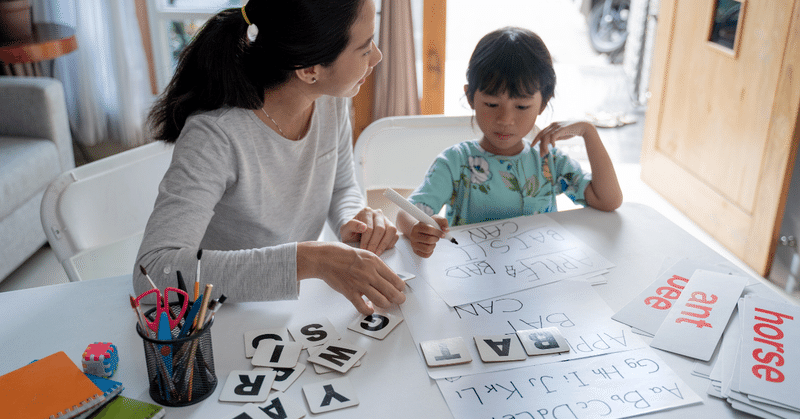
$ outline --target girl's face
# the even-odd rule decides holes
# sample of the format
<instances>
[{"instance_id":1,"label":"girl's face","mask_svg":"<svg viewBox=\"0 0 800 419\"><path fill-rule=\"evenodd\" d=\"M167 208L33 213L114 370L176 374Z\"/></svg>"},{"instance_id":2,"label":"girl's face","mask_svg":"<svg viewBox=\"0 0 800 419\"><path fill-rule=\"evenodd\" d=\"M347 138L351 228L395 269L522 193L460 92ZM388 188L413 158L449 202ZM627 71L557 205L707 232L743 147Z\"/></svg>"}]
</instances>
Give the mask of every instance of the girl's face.
<instances>
[{"instance_id":1,"label":"girl's face","mask_svg":"<svg viewBox=\"0 0 800 419\"><path fill-rule=\"evenodd\" d=\"M373 0L365 0L356 20L350 29L350 42L330 67L321 67L320 78L317 82L323 85L325 94L338 97L354 97L359 91L361 86L377 64L381 61L382 55L374 42L375 21L376 11Z\"/></svg>"},{"instance_id":2,"label":"girl's face","mask_svg":"<svg viewBox=\"0 0 800 419\"><path fill-rule=\"evenodd\" d=\"M483 149L493 154L507 156L515 155L522 151L524 146L522 138L532 130L538 117L543 110L541 93L537 92L532 96L517 98L510 98L506 91L499 95L489 95L479 90L475 92L473 100L470 104L475 112L475 118L483 134L480 144Z\"/></svg>"}]
</instances>

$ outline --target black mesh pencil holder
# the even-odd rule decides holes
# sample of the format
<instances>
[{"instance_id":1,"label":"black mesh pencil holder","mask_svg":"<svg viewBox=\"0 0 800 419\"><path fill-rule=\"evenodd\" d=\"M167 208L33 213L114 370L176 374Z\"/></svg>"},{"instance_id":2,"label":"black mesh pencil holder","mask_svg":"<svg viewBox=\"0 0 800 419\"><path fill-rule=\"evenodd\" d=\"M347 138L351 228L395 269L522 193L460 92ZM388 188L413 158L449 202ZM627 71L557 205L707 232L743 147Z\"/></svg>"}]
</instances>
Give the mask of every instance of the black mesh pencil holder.
<instances>
[{"instance_id":1,"label":"black mesh pencil holder","mask_svg":"<svg viewBox=\"0 0 800 419\"><path fill-rule=\"evenodd\" d=\"M183 319L175 328L170 329L174 340L160 340L153 338L157 334L148 328L146 332L141 329L141 325L137 323L136 330L143 341L149 381L149 393L153 400L161 405L178 407L191 405L203 400L212 394L218 382L215 371L212 347L211 330L213 318L203 329L182 338L177 338L183 325ZM144 313L146 317L152 321L157 308L153 308ZM180 311L180 306L171 302L170 309L175 313Z\"/></svg>"}]
</instances>

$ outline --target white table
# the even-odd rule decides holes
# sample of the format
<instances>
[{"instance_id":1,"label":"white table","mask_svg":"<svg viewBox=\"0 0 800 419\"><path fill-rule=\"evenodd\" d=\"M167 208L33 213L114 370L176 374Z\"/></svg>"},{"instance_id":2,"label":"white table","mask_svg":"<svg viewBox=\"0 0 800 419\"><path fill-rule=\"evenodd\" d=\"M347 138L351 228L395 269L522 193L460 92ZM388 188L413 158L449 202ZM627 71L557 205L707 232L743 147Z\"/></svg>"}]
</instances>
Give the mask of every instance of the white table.
<instances>
[{"instance_id":1,"label":"white table","mask_svg":"<svg viewBox=\"0 0 800 419\"><path fill-rule=\"evenodd\" d=\"M217 315L212 330L215 367L219 382L214 394L196 405L179 408L167 408L167 417L212 418L233 414L242 404L218 402L218 397L229 372L233 370L247 370L253 368L244 353L244 332L255 329L282 327L317 316L329 318L343 338L368 350L360 367L352 368L346 375L354 384L360 402L359 406L322 414L326 418L380 417L447 418L451 416L435 382L428 377L424 361L419 356L406 324L402 323L383 340L375 340L346 329L357 313L348 301L319 280L302 281L299 301L292 301L225 304ZM150 402L142 341L134 330L135 318L129 304L129 295L133 294L130 276L111 278L0 293L0 376L32 361L62 350L80 367L80 355L89 343L108 340L118 347L120 358L119 368L113 378L126 386L123 395ZM566 211L549 215L556 221L617 265L607 276L608 283L594 287L615 313L654 280L665 259L689 257L713 263L726 263L725 259L651 208L640 204L627 203L614 213L606 213L590 209ZM730 408L726 402L706 395L707 380L691 375L694 360L660 351L660 355L703 400L703 404L653 414L647 417L685 417L728 418L749 416ZM286 393L307 408L300 388L306 384L338 377L339 373L317 375L310 365ZM303 352L301 363L308 356Z\"/></svg>"}]
</instances>

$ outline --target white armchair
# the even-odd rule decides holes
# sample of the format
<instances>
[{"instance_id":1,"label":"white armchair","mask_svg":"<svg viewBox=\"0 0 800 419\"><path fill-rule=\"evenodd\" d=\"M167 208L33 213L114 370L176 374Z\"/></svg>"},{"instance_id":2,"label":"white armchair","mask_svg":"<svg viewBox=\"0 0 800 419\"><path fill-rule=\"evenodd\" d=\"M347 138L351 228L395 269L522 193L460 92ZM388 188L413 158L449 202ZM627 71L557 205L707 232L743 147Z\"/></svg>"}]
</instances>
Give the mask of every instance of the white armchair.
<instances>
[{"instance_id":1,"label":"white armchair","mask_svg":"<svg viewBox=\"0 0 800 419\"><path fill-rule=\"evenodd\" d=\"M50 183L63 172L72 169L75 165L63 86L58 80L44 77L22 77L0 76L0 283L46 242L39 213L43 192Z\"/></svg>"}]
</instances>

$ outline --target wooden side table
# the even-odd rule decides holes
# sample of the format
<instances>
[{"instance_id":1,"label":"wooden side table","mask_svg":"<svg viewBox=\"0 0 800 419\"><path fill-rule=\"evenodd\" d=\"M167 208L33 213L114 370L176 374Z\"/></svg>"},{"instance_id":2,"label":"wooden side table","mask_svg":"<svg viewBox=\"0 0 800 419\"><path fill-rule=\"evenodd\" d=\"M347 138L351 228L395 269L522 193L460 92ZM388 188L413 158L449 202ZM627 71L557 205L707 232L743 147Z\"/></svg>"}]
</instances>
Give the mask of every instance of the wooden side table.
<instances>
[{"instance_id":1,"label":"wooden side table","mask_svg":"<svg viewBox=\"0 0 800 419\"><path fill-rule=\"evenodd\" d=\"M54 23L34 23L32 37L26 40L0 41L0 75L42 76L41 62L49 61L73 51L78 48L74 29L65 25Z\"/></svg>"}]
</instances>

